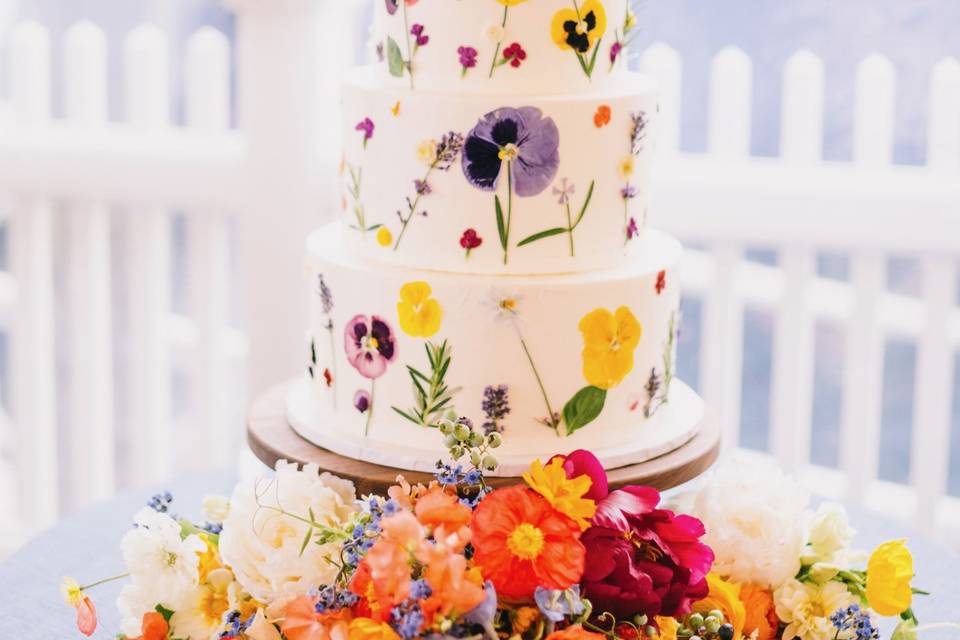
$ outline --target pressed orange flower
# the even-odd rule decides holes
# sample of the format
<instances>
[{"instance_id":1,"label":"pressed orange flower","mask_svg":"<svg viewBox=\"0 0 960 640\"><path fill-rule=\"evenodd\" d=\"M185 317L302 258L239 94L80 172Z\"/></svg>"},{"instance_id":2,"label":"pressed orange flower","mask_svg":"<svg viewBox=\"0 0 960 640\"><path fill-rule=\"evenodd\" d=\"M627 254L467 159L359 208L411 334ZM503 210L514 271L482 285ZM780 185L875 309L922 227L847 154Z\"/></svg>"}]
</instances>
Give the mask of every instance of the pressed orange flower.
<instances>
[{"instance_id":1,"label":"pressed orange flower","mask_svg":"<svg viewBox=\"0 0 960 640\"><path fill-rule=\"evenodd\" d=\"M530 600L537 586L549 589L565 589L578 582L583 574L585 550L579 540L580 528L574 520L553 508L543 496L524 486L520 485L494 491L483 499L473 513L472 527L474 552L473 562L480 567L485 578L491 580L501 598L516 600Z\"/></svg>"},{"instance_id":2,"label":"pressed orange flower","mask_svg":"<svg viewBox=\"0 0 960 640\"><path fill-rule=\"evenodd\" d=\"M595 127L600 128L608 124L611 119L611 108L607 105L599 105L594 115L594 121Z\"/></svg>"},{"instance_id":3,"label":"pressed orange flower","mask_svg":"<svg viewBox=\"0 0 960 640\"><path fill-rule=\"evenodd\" d=\"M553 632L546 637L546 640L601 640L607 637L604 635L586 630L580 625L573 625L562 630Z\"/></svg>"},{"instance_id":4,"label":"pressed orange flower","mask_svg":"<svg viewBox=\"0 0 960 640\"><path fill-rule=\"evenodd\" d=\"M356 618L349 623L348 632L348 640L399 640L397 633L385 622L376 621L369 618Z\"/></svg>"},{"instance_id":5,"label":"pressed orange flower","mask_svg":"<svg viewBox=\"0 0 960 640\"><path fill-rule=\"evenodd\" d=\"M429 623L437 614L449 617L453 614L462 614L470 611L486 599L483 587L472 579L468 572L466 558L443 544L424 544L417 554L417 559L424 564L423 576L431 590L431 595L422 604L422 610Z\"/></svg>"},{"instance_id":6,"label":"pressed orange flower","mask_svg":"<svg viewBox=\"0 0 960 640\"><path fill-rule=\"evenodd\" d=\"M434 530L434 534L437 539L441 539L457 532L469 524L472 513L469 507L461 503L456 495L438 485L429 490L417 500L414 511L416 517L421 524ZM468 535L463 540L464 544L470 540Z\"/></svg>"},{"instance_id":7,"label":"pressed orange flower","mask_svg":"<svg viewBox=\"0 0 960 640\"><path fill-rule=\"evenodd\" d=\"M732 625L734 632L734 639L739 640L742 636L744 628L746 614L744 605L740 598L740 585L723 579L713 571L707 575L707 582L709 590L707 597L693 604L693 610L698 613L705 614L713 610L723 611L726 622Z\"/></svg>"},{"instance_id":8,"label":"pressed orange flower","mask_svg":"<svg viewBox=\"0 0 960 640\"><path fill-rule=\"evenodd\" d=\"M772 593L764 587L750 583L741 585L740 598L745 608L745 620L743 630L744 635L749 636L755 632L757 636L756 640L774 640L778 631L779 621L776 615Z\"/></svg>"},{"instance_id":9,"label":"pressed orange flower","mask_svg":"<svg viewBox=\"0 0 960 640\"><path fill-rule=\"evenodd\" d=\"M320 614L316 612L315 607L317 599L310 596L301 596L286 605L280 627L282 632L287 640L346 640L351 613L349 609L342 609L336 612Z\"/></svg>"},{"instance_id":10,"label":"pressed orange flower","mask_svg":"<svg viewBox=\"0 0 960 640\"><path fill-rule=\"evenodd\" d=\"M528 471L523 474L523 478L532 489L544 497L554 508L576 521L582 530L588 528L596 510L596 504L594 500L582 497L591 490L592 480L588 475L581 475L574 478L568 478L561 458L555 457L545 467L538 458L531 465Z\"/></svg>"}]
</instances>

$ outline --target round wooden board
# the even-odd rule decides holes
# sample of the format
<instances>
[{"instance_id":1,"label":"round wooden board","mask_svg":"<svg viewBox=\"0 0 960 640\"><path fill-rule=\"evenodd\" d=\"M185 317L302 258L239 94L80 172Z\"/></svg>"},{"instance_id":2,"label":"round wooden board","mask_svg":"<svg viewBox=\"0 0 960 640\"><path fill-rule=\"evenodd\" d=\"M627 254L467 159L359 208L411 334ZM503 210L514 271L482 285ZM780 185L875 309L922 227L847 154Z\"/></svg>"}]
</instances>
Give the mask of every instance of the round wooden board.
<instances>
[{"instance_id":1,"label":"round wooden board","mask_svg":"<svg viewBox=\"0 0 960 640\"><path fill-rule=\"evenodd\" d=\"M400 474L412 483L427 483L434 478L429 474L377 465L345 457L320 448L299 436L289 425L286 416L286 398L290 382L274 387L257 399L251 407L247 427L248 444L256 456L271 469L280 458L299 463L314 463L321 469L354 482L360 495L371 493L384 494ZM688 443L673 451L642 463L608 470L608 476L612 489L631 484L647 485L663 490L676 486L697 477L709 468L718 457L720 444L720 431L716 421L709 413L703 420L697 433ZM488 485L505 486L518 483L520 478L488 478Z\"/></svg>"}]
</instances>

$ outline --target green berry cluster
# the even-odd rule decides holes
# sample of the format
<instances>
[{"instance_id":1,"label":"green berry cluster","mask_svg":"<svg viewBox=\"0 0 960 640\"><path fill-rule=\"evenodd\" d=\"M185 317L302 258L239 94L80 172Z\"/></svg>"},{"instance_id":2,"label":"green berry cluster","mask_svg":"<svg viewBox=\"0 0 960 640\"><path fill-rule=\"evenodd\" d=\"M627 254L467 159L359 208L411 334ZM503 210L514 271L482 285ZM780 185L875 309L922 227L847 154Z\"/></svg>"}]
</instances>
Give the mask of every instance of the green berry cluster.
<instances>
[{"instance_id":1,"label":"green berry cluster","mask_svg":"<svg viewBox=\"0 0 960 640\"><path fill-rule=\"evenodd\" d=\"M705 615L698 613L692 613L684 619L677 633L678 639L689 640L733 640L735 634L733 626L725 621L724 613L718 609L713 609Z\"/></svg>"},{"instance_id":2,"label":"green berry cluster","mask_svg":"<svg viewBox=\"0 0 960 640\"><path fill-rule=\"evenodd\" d=\"M447 449L452 460L457 461L466 456L474 467L486 471L493 471L499 464L495 456L490 451L502 445L502 435L496 431L485 435L475 429L471 419L464 417L458 417L454 412L448 412L438 421L438 428L444 436L444 444Z\"/></svg>"}]
</instances>

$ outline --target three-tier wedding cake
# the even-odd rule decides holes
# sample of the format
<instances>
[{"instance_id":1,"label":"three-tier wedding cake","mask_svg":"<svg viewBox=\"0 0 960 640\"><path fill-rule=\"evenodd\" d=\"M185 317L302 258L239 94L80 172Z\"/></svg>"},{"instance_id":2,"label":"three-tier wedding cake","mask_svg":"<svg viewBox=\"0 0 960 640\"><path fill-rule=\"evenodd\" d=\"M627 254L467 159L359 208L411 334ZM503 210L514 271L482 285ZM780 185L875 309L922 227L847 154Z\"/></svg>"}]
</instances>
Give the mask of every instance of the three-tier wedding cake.
<instances>
[{"instance_id":1,"label":"three-tier wedding cake","mask_svg":"<svg viewBox=\"0 0 960 640\"><path fill-rule=\"evenodd\" d=\"M627 70L626 49L637 28L627 0L377 0L374 30L379 64L352 72L343 87L343 219L311 234L307 244L311 312L307 374L288 395L288 418L297 431L312 442L349 457L406 469L430 470L446 450L435 424L450 411L502 436L498 474L514 475L536 457L583 448L591 449L608 468L643 461L680 446L693 436L704 414L700 397L673 376L679 300L677 268L682 248L672 237L646 228L648 174L659 106L651 79Z\"/></svg>"}]
</instances>

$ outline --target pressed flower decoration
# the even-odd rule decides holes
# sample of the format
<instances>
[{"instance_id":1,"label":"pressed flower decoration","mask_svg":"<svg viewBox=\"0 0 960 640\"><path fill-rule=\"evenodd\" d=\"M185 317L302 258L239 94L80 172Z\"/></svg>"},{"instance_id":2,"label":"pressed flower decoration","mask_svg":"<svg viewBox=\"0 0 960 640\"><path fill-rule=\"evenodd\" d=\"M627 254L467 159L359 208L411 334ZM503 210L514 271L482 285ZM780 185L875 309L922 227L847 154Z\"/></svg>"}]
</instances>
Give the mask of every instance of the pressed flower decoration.
<instances>
[{"instance_id":1,"label":"pressed flower decoration","mask_svg":"<svg viewBox=\"0 0 960 640\"><path fill-rule=\"evenodd\" d=\"M462 169L469 183L478 189L497 192L502 174L506 173L506 209L497 193L494 197L495 213L499 239L503 253L503 263L508 264L514 193L520 197L536 196L546 189L554 179L559 165L559 131L554 121L535 107L502 107L483 116L467 136L463 148Z\"/></svg>"},{"instance_id":2,"label":"pressed flower decoration","mask_svg":"<svg viewBox=\"0 0 960 640\"><path fill-rule=\"evenodd\" d=\"M580 66L586 76L590 79L594 71L607 23L606 11L601 0L587 0L581 4L576 0L572 0L572 7L562 9L554 15L551 25L551 34L554 42L559 48L573 51Z\"/></svg>"},{"instance_id":3,"label":"pressed flower decoration","mask_svg":"<svg viewBox=\"0 0 960 640\"><path fill-rule=\"evenodd\" d=\"M472 228L468 228L462 234L459 241L460 246L465 250L465 257L468 259L472 250L478 248L482 243L482 239L478 234L476 230Z\"/></svg>"},{"instance_id":4,"label":"pressed flower decoration","mask_svg":"<svg viewBox=\"0 0 960 640\"><path fill-rule=\"evenodd\" d=\"M517 47L511 52L514 54L513 58L508 58L505 51L503 57L500 56L503 38L505 37L509 10L511 7L519 5L528 0L497 0L495 1L503 6L502 20L488 29L488 33L495 42L495 48L494 53L489 71L488 77L492 78L497 68L502 65L515 59L517 53L523 51L519 44L515 43L510 47ZM525 51L523 55L516 64L512 64L513 67L519 66L520 62L526 57Z\"/></svg>"},{"instance_id":5,"label":"pressed flower decoration","mask_svg":"<svg viewBox=\"0 0 960 640\"><path fill-rule=\"evenodd\" d=\"M621 198L623 203L623 222L624 244L639 236L639 229L636 220L630 215L629 208L630 201L637 196L638 192L632 181L636 166L636 158L644 149L648 119L645 112L641 111L630 115L630 126L629 133L630 149L629 154L623 157L618 164L618 172L624 184L620 191Z\"/></svg>"},{"instance_id":6,"label":"pressed flower decoration","mask_svg":"<svg viewBox=\"0 0 960 640\"><path fill-rule=\"evenodd\" d=\"M323 368L322 375L327 387L331 389L334 409L336 407L336 391L334 384L336 379L335 370L336 366L335 329L332 313L334 304L332 292L323 275L318 273L316 293L320 301L321 314L321 326L328 332L330 347L330 368ZM318 359L315 339L310 340L310 363L308 367L308 373L311 378L316 378L318 371Z\"/></svg>"},{"instance_id":7,"label":"pressed flower decoration","mask_svg":"<svg viewBox=\"0 0 960 640\"><path fill-rule=\"evenodd\" d=\"M400 11L403 21L406 51L406 57L397 42L391 36L387 38L385 54L389 73L396 77L401 77L405 74L409 75L410 87L414 89L414 59L419 49L429 43L429 38L422 24L415 23L411 26L408 20L407 7L415 5L418 0L384 0L388 14L393 15Z\"/></svg>"},{"instance_id":8,"label":"pressed flower decoration","mask_svg":"<svg viewBox=\"0 0 960 640\"><path fill-rule=\"evenodd\" d=\"M593 118L594 126L597 128L601 128L609 124L611 120L611 116L612 112L610 106L604 104L598 106Z\"/></svg>"},{"instance_id":9,"label":"pressed flower decoration","mask_svg":"<svg viewBox=\"0 0 960 640\"><path fill-rule=\"evenodd\" d=\"M575 190L575 185L569 182L567 178L563 178L558 185L553 186L553 194L557 196L557 200L566 219L566 226L549 228L531 235L519 242L516 246L520 247L557 235L566 234L568 238L569 255L573 258L575 254L574 232L586 215L594 191L595 181L591 181L583 202L576 216L571 211L570 199Z\"/></svg>"},{"instance_id":10,"label":"pressed flower decoration","mask_svg":"<svg viewBox=\"0 0 960 640\"><path fill-rule=\"evenodd\" d=\"M624 18L619 29L614 29L614 41L611 45L609 52L610 69L612 70L618 61L632 42L634 38L639 32L635 30L637 22L636 16L629 3L626 3Z\"/></svg>"},{"instance_id":11,"label":"pressed flower decoration","mask_svg":"<svg viewBox=\"0 0 960 640\"><path fill-rule=\"evenodd\" d=\"M603 409L608 391L620 384L633 368L635 351L641 338L642 326L627 306L621 306L613 312L602 308L595 309L581 319L579 327L584 343L582 354L582 371L588 385L576 393L563 408L564 433L569 434L585 426L597 418Z\"/></svg>"},{"instance_id":12,"label":"pressed flower decoration","mask_svg":"<svg viewBox=\"0 0 960 640\"><path fill-rule=\"evenodd\" d=\"M362 134L362 145L365 150L370 139L372 139L375 129L375 124L369 117L365 117L355 126L355 130Z\"/></svg>"},{"instance_id":13,"label":"pressed flower decoration","mask_svg":"<svg viewBox=\"0 0 960 640\"><path fill-rule=\"evenodd\" d=\"M477 59L478 53L477 49L471 46L463 45L458 47L457 52L459 61L461 68L461 77L465 77L469 70L475 68L477 65Z\"/></svg>"},{"instance_id":14,"label":"pressed flower decoration","mask_svg":"<svg viewBox=\"0 0 960 640\"><path fill-rule=\"evenodd\" d=\"M429 180L435 171L448 171L462 150L464 143L462 134L451 131L443 135L439 141L432 139L423 140L417 146L416 155L421 164L426 165L426 169L422 178L414 180L414 197L406 197L406 207L404 211L398 210L397 215L400 221L400 230L393 245L394 252L398 249L410 222L416 216L427 217L427 212L419 208L422 198L433 192Z\"/></svg>"},{"instance_id":15,"label":"pressed flower decoration","mask_svg":"<svg viewBox=\"0 0 960 640\"><path fill-rule=\"evenodd\" d=\"M485 420L482 425L485 434L495 433L503 433L505 429L504 420L511 410L509 405L508 387L502 384L500 385L489 385L485 387L481 407L485 417Z\"/></svg>"},{"instance_id":16,"label":"pressed flower decoration","mask_svg":"<svg viewBox=\"0 0 960 640\"><path fill-rule=\"evenodd\" d=\"M375 394L375 381L385 373L388 367L397 357L397 345L393 331L387 321L377 315L369 316L358 314L347 323L344 336L345 351L348 362L365 378L370 380L370 386L367 415L364 434L367 435L374 410Z\"/></svg>"},{"instance_id":17,"label":"pressed flower decoration","mask_svg":"<svg viewBox=\"0 0 960 640\"><path fill-rule=\"evenodd\" d=\"M675 346L678 332L679 320L679 312L674 311L671 315L669 321L667 338L664 343L662 356L663 368L662 374L657 371L656 367L652 368L644 388L646 399L644 406L644 415L649 418L662 406L669 402L669 392L674 376L674 370Z\"/></svg>"}]
</instances>

